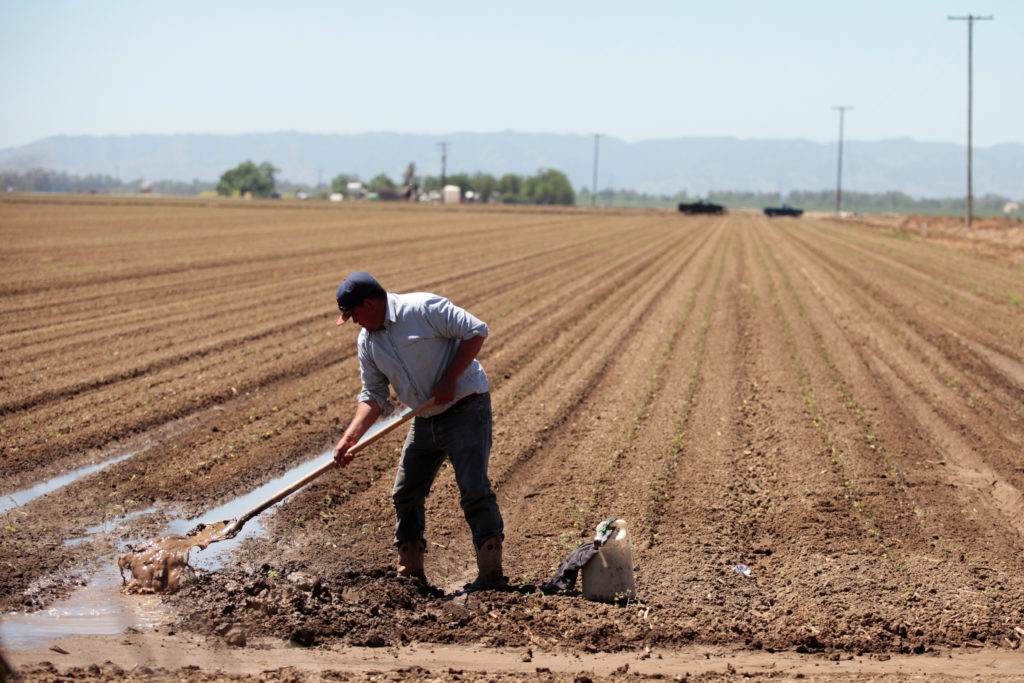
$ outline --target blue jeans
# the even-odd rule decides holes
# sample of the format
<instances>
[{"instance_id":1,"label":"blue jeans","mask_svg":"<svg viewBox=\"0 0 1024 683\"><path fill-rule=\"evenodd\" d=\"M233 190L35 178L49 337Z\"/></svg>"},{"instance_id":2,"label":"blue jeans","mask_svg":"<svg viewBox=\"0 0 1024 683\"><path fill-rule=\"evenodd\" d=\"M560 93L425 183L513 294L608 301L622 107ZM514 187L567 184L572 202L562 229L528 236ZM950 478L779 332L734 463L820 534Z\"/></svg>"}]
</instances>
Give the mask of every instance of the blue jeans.
<instances>
[{"instance_id":1,"label":"blue jeans","mask_svg":"<svg viewBox=\"0 0 1024 683\"><path fill-rule=\"evenodd\" d=\"M439 415L425 418L416 416L404 444L392 494L396 516L395 543L424 539L425 523L425 501L437 474L446 457L451 461L460 494L460 503L477 548L488 539L503 533L503 521L487 474L492 437L492 417L490 393L473 395L461 400Z\"/></svg>"}]
</instances>

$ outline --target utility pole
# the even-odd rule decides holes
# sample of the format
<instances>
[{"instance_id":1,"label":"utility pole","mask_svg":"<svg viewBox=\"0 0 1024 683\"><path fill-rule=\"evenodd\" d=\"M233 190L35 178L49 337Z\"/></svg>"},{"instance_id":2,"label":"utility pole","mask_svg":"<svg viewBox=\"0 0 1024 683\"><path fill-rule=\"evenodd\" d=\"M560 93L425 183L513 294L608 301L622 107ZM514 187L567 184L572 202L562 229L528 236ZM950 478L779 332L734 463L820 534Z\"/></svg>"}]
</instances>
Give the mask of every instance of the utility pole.
<instances>
[{"instance_id":1,"label":"utility pole","mask_svg":"<svg viewBox=\"0 0 1024 683\"><path fill-rule=\"evenodd\" d=\"M597 192L596 188L597 184L598 168L598 146L600 134L595 132L594 137L594 147L593 170L592 193L592 206L596 206L596 200Z\"/></svg>"},{"instance_id":2,"label":"utility pole","mask_svg":"<svg viewBox=\"0 0 1024 683\"><path fill-rule=\"evenodd\" d=\"M973 204L972 175L972 65L973 39L973 25L974 21L993 20L992 16L982 17L969 14L965 17L957 17L949 16L947 20L961 20L967 22L968 32L968 60L967 64L968 80L968 86L967 99L968 103L967 114L967 183L966 206L966 229L970 229L972 224Z\"/></svg>"},{"instance_id":3,"label":"utility pole","mask_svg":"<svg viewBox=\"0 0 1024 683\"><path fill-rule=\"evenodd\" d=\"M839 216L841 205L841 188L842 166L843 139L844 121L844 114L847 109L852 109L852 106L843 105L841 106L834 106L831 108L839 111L839 130L838 151L837 174L837 183L835 213Z\"/></svg>"},{"instance_id":4,"label":"utility pole","mask_svg":"<svg viewBox=\"0 0 1024 683\"><path fill-rule=\"evenodd\" d=\"M440 142L437 144L441 147L442 153L441 185L442 193L446 183L446 155L447 147L452 143L448 142Z\"/></svg>"}]
</instances>

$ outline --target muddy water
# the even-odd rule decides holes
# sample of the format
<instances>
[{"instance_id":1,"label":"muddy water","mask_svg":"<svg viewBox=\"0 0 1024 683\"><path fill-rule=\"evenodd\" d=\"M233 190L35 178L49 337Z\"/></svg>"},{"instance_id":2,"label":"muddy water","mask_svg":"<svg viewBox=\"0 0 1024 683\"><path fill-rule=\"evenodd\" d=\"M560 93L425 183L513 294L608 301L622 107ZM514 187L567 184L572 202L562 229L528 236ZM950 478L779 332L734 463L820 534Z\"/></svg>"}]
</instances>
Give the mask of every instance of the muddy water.
<instances>
[{"instance_id":1,"label":"muddy water","mask_svg":"<svg viewBox=\"0 0 1024 683\"><path fill-rule=\"evenodd\" d=\"M151 628L170 620L170 613L160 603L160 593L147 594L122 590L131 573L130 567L122 573L118 566L119 555L101 558L98 571L83 577L86 583L67 598L40 612L7 614L0 617L0 645L11 650L42 646L64 636L120 633L129 627L140 629ZM241 497L192 519L175 519L168 524L163 535L186 540L189 531L201 525L205 528L223 529L225 520L239 517L258 503L276 493L285 485L304 476L320 465L331 452L325 452ZM198 549L186 558L189 566L215 570L222 566L222 558L246 538L259 536L265 531L257 519L250 520L234 538L217 542L205 552L199 552L198 543L183 541L192 548ZM65 541L66 545L92 540L93 535L115 533L122 522L137 515L156 512L153 507L88 529L90 535ZM178 564L180 560L169 558L164 567L177 566L179 579L184 567ZM150 543L141 541L131 545L140 551ZM121 545L120 554L132 554L128 544Z\"/></svg>"},{"instance_id":2,"label":"muddy water","mask_svg":"<svg viewBox=\"0 0 1024 683\"><path fill-rule=\"evenodd\" d=\"M249 492L201 515L191 519L174 519L167 526L164 533L185 535L200 524L212 525L242 517L245 513L271 497L287 485L307 475L322 465L325 458L331 456L331 452L327 451L306 462L291 469L284 474ZM190 562L193 567L214 570L222 566L222 558L233 550L245 539L261 536L265 531L257 516L248 521L237 534L231 538L219 540L210 549L197 557L193 555Z\"/></svg>"},{"instance_id":3,"label":"muddy water","mask_svg":"<svg viewBox=\"0 0 1024 683\"><path fill-rule=\"evenodd\" d=\"M135 511L119 518L106 520L100 524L88 527L84 536L74 538L65 540L61 545L68 546L73 546L91 540L98 534L114 532L120 524L134 518L155 513L157 510L154 506L143 510Z\"/></svg>"},{"instance_id":4,"label":"muddy water","mask_svg":"<svg viewBox=\"0 0 1024 683\"><path fill-rule=\"evenodd\" d=\"M227 538L219 535L230 521L241 517L248 511L271 497L287 485L307 475L322 465L326 457L332 457L332 451L327 451L242 496L192 519L175 519L169 523L164 534L148 542L132 544L117 562L120 571L133 577L125 590L144 593L155 592L165 593L174 592L178 586L177 581L169 581L169 572L174 570L176 579L186 564L208 570L214 570L222 566L221 558L230 553L245 539L263 535L264 529L257 518L249 520L235 536ZM216 545L198 558L189 554L192 549L203 550L212 544ZM161 573L160 566L166 571Z\"/></svg>"},{"instance_id":5,"label":"muddy water","mask_svg":"<svg viewBox=\"0 0 1024 683\"><path fill-rule=\"evenodd\" d=\"M122 591L130 565L121 573L118 556L100 558L99 570L84 577L85 585L68 597L39 612L6 614L0 617L0 646L9 649L21 649L41 646L63 636L119 633L130 627L140 629L151 628L172 620L169 610L160 603L160 594ZM189 538L189 531L201 525L213 535L225 526L225 521L239 517L289 484L305 476L321 465L332 451L326 451L246 494L193 519L174 519L166 528L164 536L177 537L179 554L175 555L172 541L172 556L160 557L156 552L139 560L144 577L149 570L154 577L148 580L158 585L165 580L155 578L160 571L170 583L170 569L177 569L176 580L187 565L215 571L222 565L222 558L245 539L261 535L265 531L257 518L251 519L235 537L218 541L204 538ZM137 515L156 512L152 508L88 529L89 534L113 533L121 522ZM186 555L182 564L180 551L182 546L203 549L212 543L213 547L198 557ZM123 555L143 554L148 543L141 542L134 545L138 550L129 550L128 544L122 544L119 553ZM398 419L398 415L378 422L367 432L366 438ZM66 544L77 544L92 537L67 539ZM52 486L56 488L84 474L77 470L77 476ZM109 461L99 467L114 463Z\"/></svg>"},{"instance_id":6,"label":"muddy water","mask_svg":"<svg viewBox=\"0 0 1024 683\"><path fill-rule=\"evenodd\" d=\"M136 454L136 452L131 452L105 461L100 463L80 468L55 477L29 488L9 494L0 498L0 513L2 513L25 504L39 497L69 484L81 478L124 460Z\"/></svg>"},{"instance_id":7,"label":"muddy water","mask_svg":"<svg viewBox=\"0 0 1024 683\"><path fill-rule=\"evenodd\" d=\"M127 628L146 629L171 621L171 611L160 603L157 595L138 596L122 594L119 590L121 579L113 563L104 560L97 572L89 577L87 584L77 590L68 598L54 603L48 608L38 612L9 614L0 619L0 646L8 650L46 646L59 638L71 635L93 635L121 633Z\"/></svg>"},{"instance_id":8,"label":"muddy water","mask_svg":"<svg viewBox=\"0 0 1024 683\"><path fill-rule=\"evenodd\" d=\"M127 592L150 593L166 593L175 592L178 588L182 570L188 566L189 553L194 548L204 549L212 543L222 539L224 530L228 523L223 521L218 523L208 525L202 524L187 535L173 534L160 535L151 541L137 546L128 546L125 553L119 555L117 562L118 569L125 581L123 590ZM132 576L129 580L126 575L126 571Z\"/></svg>"},{"instance_id":9,"label":"muddy water","mask_svg":"<svg viewBox=\"0 0 1024 683\"><path fill-rule=\"evenodd\" d=\"M145 593L170 593L177 590L181 571L189 564L189 552L194 548L203 549L216 542L221 552L204 557L203 568L214 569L217 565L216 557L225 555L245 538L262 534L263 530L256 519L251 519L234 537L226 538L220 535L230 521L241 517L264 501L270 499L284 487L304 477L323 465L326 458L332 457L332 451L326 451L248 493L206 513L200 517L189 521L175 520L168 528L169 533L159 536L148 543L128 548L128 552L120 556L117 563L122 575L127 569L132 578L126 584L126 591ZM388 417L378 421L368 430L361 441L365 441L401 418L397 411Z\"/></svg>"}]
</instances>

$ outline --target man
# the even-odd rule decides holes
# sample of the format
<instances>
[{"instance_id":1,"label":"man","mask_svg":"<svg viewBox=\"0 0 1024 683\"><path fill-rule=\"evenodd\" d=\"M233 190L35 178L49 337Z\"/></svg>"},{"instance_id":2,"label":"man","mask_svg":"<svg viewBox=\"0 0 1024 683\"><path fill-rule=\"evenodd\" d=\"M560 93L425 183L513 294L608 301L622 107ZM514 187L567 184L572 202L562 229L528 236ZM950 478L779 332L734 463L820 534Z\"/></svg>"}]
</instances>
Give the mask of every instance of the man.
<instances>
[{"instance_id":1,"label":"man","mask_svg":"<svg viewBox=\"0 0 1024 683\"><path fill-rule=\"evenodd\" d=\"M387 292L368 272L358 271L347 276L336 292L340 325L351 319L362 327L357 343L362 385L355 413L334 451L334 460L343 468L355 457L348 452L384 411L392 387L403 403L414 408L434 398L434 404L415 417L402 450L392 495L396 516L394 541L398 551L398 575L424 580L425 526L425 499L446 456L451 461L460 493L460 503L473 536L479 573L472 588L496 588L508 583L502 572L503 521L487 474L492 434L492 415L487 375L476 358L489 332L486 324L445 298L429 293L392 294Z\"/></svg>"}]
</instances>

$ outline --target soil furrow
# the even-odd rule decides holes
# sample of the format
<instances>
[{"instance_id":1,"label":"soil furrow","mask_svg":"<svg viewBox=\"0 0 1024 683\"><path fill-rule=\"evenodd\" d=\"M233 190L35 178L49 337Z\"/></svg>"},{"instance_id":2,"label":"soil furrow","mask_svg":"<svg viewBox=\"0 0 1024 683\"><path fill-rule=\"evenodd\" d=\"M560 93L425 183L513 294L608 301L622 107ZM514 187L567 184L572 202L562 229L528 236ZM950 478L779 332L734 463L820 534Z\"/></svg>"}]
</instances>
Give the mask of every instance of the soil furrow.
<instances>
[{"instance_id":1,"label":"soil furrow","mask_svg":"<svg viewBox=\"0 0 1024 683\"><path fill-rule=\"evenodd\" d=\"M833 242L843 253L831 256L835 265L859 281L859 287L900 314L932 321L932 327L938 321L942 322L940 329L945 335L979 337L988 345L1005 353L1017 353L1024 342L1024 313L1005 299L999 304L990 303L948 285L940 274L934 277L899 278L900 270L894 270L895 263L859 248L851 248L846 242ZM821 252L828 233L815 232L815 241L804 239L807 248ZM893 291L904 292L900 300L890 296ZM982 268L989 269L993 268L979 263L979 276ZM800 230L805 236L809 236L806 230Z\"/></svg>"},{"instance_id":2,"label":"soil furrow","mask_svg":"<svg viewBox=\"0 0 1024 683\"><path fill-rule=\"evenodd\" d=\"M509 511L514 537L536 552L549 548L551 564L556 564L602 519L614 512L636 520L631 514L637 491L651 484L635 470L648 465L648 458L635 463L632 444L643 437L652 418L651 413L666 383L676 380L681 365L675 362L681 346L677 341L692 313L695 291L703 286L713 253L708 253L720 240L706 241L679 260L671 280L655 299L656 307L645 313L600 381L556 433L547 434L542 448L545 455L531 460L529 467L518 467L500 488ZM538 521L532 509L558 509L558 513ZM617 405L613 411L595 406Z\"/></svg>"},{"instance_id":3,"label":"soil furrow","mask_svg":"<svg viewBox=\"0 0 1024 683\"><path fill-rule=\"evenodd\" d=\"M864 348L894 359L888 362L891 367L898 368L903 381L912 384L919 395L930 396L931 411L942 418L942 424L952 426L956 431L970 431L971 452L983 453L992 466L1006 473L999 480L998 486L1019 490L1024 482L1019 476L1017 458L1024 437L1017 428L1016 411L1010 412L1005 405L991 400L999 397L983 391L960 369L947 363L937 367L934 353L926 354L918 349L928 342L914 335L912 324L910 330L896 331L895 339L887 340L878 331L887 329L890 325L880 327L876 324L869 328L876 331ZM872 310L870 303L862 301L855 306L845 307L851 312L843 317L843 325L848 328L855 323L858 311ZM962 410L966 403L979 419L971 421L971 427L963 426ZM832 278L838 278L838 271L832 270ZM845 283L845 291L855 291ZM936 424L934 419L924 424ZM862 338L866 338L862 332L857 334Z\"/></svg>"},{"instance_id":4,"label":"soil furrow","mask_svg":"<svg viewBox=\"0 0 1024 683\"><path fill-rule=\"evenodd\" d=\"M1024 416L1024 386L1015 376L1014 370L1023 367L1011 358L1008 364L1000 362L1004 355L989 349L987 361L982 361L984 353L971 354L965 346L972 336L961 337L951 336L947 329L936 325L936 317L920 312L915 306L908 306L881 291L867 286L864 276L840 261L814 250L814 246L804 240L800 243L817 259L829 264L832 277L844 279L850 291L858 298L857 305L874 314L875 318L894 333L903 343L932 365L934 372L961 392L970 405L996 398L1002 405L1001 409L1014 423ZM970 341L976 352L985 348L982 342ZM965 329L971 327L969 319L963 319L960 326Z\"/></svg>"},{"instance_id":5,"label":"soil furrow","mask_svg":"<svg viewBox=\"0 0 1024 683\"><path fill-rule=\"evenodd\" d=\"M1023 525L1024 317L1010 294L1020 271L919 236L899 238L865 222L812 215L771 221L747 211L702 218L661 211L306 202L148 201L126 198L0 197L0 231L5 240L0 374L3 493L128 452L134 455L0 515L0 609L33 611L71 592L92 563L109 562L120 541L157 535L174 515L190 518L253 489L314 456L325 458L346 425L360 387L353 326L335 327L330 294L345 271L367 268L393 291L433 290L478 315L491 329L480 357L490 378L496 430L490 470L506 519L505 569L515 589L455 594L475 572L474 554L450 469L443 469L428 500L428 576L441 591L393 578L391 491L403 429L362 453L348 469L329 472L260 517L266 535L247 541L216 571L199 570L166 602L177 632L223 650L225 635L335 647L455 645L487 657L495 646L582 654L632 651L640 660L691 646L742 658L757 650L838 658L957 654L956 648L1015 657L1024 637ZM547 595L535 589L600 520L614 515L630 522L639 599L627 605L590 603L576 590ZM164 630L138 635L164 645Z\"/></svg>"},{"instance_id":6,"label":"soil furrow","mask_svg":"<svg viewBox=\"0 0 1024 683\"><path fill-rule=\"evenodd\" d=\"M518 387L499 386L495 389L496 443L492 458L491 477L503 503L508 499L504 492L505 472L514 472L528 462L534 467L534 456L541 452L544 441L566 425L566 417L578 409L573 405L589 394L616 352L630 321L642 316L656 298L662 285L650 287L651 291L643 294L615 293L614 280L606 291L591 289L588 295L602 307L576 307L588 311L589 321L584 320L551 345L561 351L538 367L525 367L523 371L537 380L544 389L536 388L527 394ZM438 545L430 562L441 570L441 575L455 573L458 580L463 580L466 571L465 558L471 554L460 516L452 501L458 500L446 467L436 486L437 491L428 503L430 524L429 535ZM645 270L643 277L664 281L667 272L674 267L673 254L679 252L680 247L666 251L665 245L655 244L653 248L644 248L645 258L637 265ZM536 436L531 437L532 444L521 446L503 443L501 426L510 410L517 422L535 424ZM375 534L390 534L390 510L387 505L376 505L371 525ZM387 500L391 482L385 478L376 489L365 494L378 501ZM355 555L364 556L368 553L382 561L379 539L370 537L373 549L358 550ZM631 297L638 301L623 319L610 315L618 308L622 308ZM612 335L595 333L597 326L611 324L621 330ZM546 396L538 409L533 407L538 392ZM559 374L569 374L568 387L559 381ZM530 414L525 417L517 407L521 401ZM597 352L587 350L596 344L607 350ZM637 275L626 272L625 277L637 282ZM575 357L586 359L584 366L573 361ZM313 488L308 495L315 496L319 493ZM572 341L574 337L582 340L579 345ZM508 461L504 453L511 453L512 460Z\"/></svg>"}]
</instances>

